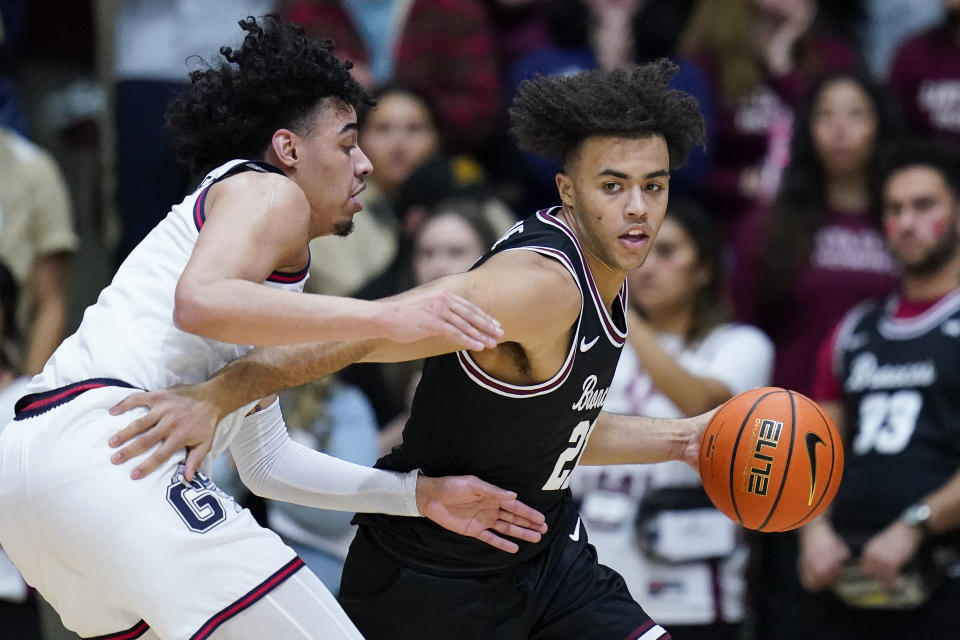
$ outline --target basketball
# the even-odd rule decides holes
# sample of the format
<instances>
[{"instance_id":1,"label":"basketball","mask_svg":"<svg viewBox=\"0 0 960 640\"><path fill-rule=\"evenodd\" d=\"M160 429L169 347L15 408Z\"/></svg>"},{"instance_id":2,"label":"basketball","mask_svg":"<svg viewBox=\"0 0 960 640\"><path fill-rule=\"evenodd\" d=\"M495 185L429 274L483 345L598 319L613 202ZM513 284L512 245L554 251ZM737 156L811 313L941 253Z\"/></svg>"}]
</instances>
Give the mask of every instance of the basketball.
<instances>
[{"instance_id":1,"label":"basketball","mask_svg":"<svg viewBox=\"0 0 960 640\"><path fill-rule=\"evenodd\" d=\"M700 443L699 468L705 491L715 506L728 517L749 529L766 532L786 531L802 526L824 511L836 495L842 476L844 456L840 435L832 421L816 403L801 394L781 388L763 387L738 394L719 407L708 422Z\"/></svg>"}]
</instances>

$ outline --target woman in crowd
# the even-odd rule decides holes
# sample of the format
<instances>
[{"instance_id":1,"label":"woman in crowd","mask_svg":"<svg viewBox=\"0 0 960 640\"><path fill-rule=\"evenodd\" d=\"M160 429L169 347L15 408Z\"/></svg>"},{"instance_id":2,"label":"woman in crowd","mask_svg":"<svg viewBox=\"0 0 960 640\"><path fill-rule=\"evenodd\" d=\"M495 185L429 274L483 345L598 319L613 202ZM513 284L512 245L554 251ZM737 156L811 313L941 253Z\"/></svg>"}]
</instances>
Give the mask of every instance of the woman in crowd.
<instances>
[{"instance_id":1,"label":"woman in crowd","mask_svg":"<svg viewBox=\"0 0 960 640\"><path fill-rule=\"evenodd\" d=\"M805 393L809 392L817 348L843 313L861 300L885 293L896 285L894 264L885 248L870 202L871 182L880 149L903 130L883 93L871 80L857 74L841 73L825 77L811 92L797 116L792 139L791 158L772 208L755 210L740 245L734 247L738 274L732 292L739 319L759 325L773 340L777 350L773 383Z\"/></svg>"},{"instance_id":2,"label":"woman in crowd","mask_svg":"<svg viewBox=\"0 0 960 640\"><path fill-rule=\"evenodd\" d=\"M711 219L692 202L673 199L645 265L629 275L630 295L629 335L605 404L605 411L668 418L696 415L717 406L739 392L769 383L773 357L771 341L754 327L728 323L722 301L722 248ZM632 594L652 616L669 627L674 639L735 639L744 616L746 549L739 527L711 506L697 475L689 466L670 462L654 465L576 468L571 486L582 501L581 513L601 562L614 568L624 577Z\"/></svg>"}]
</instances>

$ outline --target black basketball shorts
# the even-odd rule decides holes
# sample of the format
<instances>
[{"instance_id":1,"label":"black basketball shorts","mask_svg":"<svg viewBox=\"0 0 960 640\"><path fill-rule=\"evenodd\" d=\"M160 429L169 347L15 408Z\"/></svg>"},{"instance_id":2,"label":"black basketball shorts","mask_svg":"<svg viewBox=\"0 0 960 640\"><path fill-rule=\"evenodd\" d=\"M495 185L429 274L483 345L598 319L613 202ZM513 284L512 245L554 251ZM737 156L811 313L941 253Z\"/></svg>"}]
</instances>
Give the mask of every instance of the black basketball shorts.
<instances>
[{"instance_id":1,"label":"black basketball shorts","mask_svg":"<svg viewBox=\"0 0 960 640\"><path fill-rule=\"evenodd\" d=\"M571 640L667 640L671 636L648 616L630 595L623 579L613 570L597 563L596 553L579 523L574 533L558 533L543 552L531 560L495 574L476 576L439 576L401 565L384 552L365 526L360 526L349 552L339 592L339 602L367 640Z\"/></svg>"}]
</instances>

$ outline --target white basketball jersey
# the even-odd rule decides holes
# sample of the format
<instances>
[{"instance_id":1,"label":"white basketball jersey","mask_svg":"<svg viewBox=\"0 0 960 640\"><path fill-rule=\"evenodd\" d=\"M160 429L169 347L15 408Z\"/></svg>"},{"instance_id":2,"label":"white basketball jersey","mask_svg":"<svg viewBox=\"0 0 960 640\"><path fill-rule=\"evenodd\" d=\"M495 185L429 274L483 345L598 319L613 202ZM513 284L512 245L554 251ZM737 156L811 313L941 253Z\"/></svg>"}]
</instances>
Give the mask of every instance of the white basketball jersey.
<instances>
[{"instance_id":1,"label":"white basketball jersey","mask_svg":"<svg viewBox=\"0 0 960 640\"><path fill-rule=\"evenodd\" d=\"M242 160L232 160L211 171L196 189L171 211L130 254L120 267L110 285L102 291L96 303L86 309L79 329L60 345L41 372L31 380L26 393L40 393L84 380L104 378L119 380L139 389L156 390L178 384L190 384L207 380L222 367L253 348L221 342L182 331L175 326L173 318L176 285L192 253L205 218L204 203L209 187L218 181L244 171L280 171L268 164ZM308 268L296 273L273 273L264 284L284 289L302 291Z\"/></svg>"}]
</instances>

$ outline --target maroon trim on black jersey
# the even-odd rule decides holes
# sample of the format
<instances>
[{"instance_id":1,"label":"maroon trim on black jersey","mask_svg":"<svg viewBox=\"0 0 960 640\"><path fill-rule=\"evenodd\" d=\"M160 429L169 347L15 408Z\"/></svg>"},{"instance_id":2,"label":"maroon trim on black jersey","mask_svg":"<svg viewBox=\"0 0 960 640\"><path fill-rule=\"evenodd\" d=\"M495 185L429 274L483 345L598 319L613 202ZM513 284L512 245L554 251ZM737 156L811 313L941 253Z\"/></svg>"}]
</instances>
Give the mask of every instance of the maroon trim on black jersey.
<instances>
[{"instance_id":1,"label":"maroon trim on black jersey","mask_svg":"<svg viewBox=\"0 0 960 640\"><path fill-rule=\"evenodd\" d=\"M134 389L133 385L120 380L109 378L96 378L81 381L47 391L26 395L19 399L15 406L15 415L14 420L21 420L36 416L68 402L88 390L105 387L120 387Z\"/></svg>"},{"instance_id":2,"label":"maroon trim on black jersey","mask_svg":"<svg viewBox=\"0 0 960 640\"><path fill-rule=\"evenodd\" d=\"M251 606L281 584L305 565L301 558L296 557L277 571L266 580L235 602L222 610L209 619L195 634L191 636L190 640L202 640L208 638L217 628L230 619Z\"/></svg>"},{"instance_id":3,"label":"maroon trim on black jersey","mask_svg":"<svg viewBox=\"0 0 960 640\"><path fill-rule=\"evenodd\" d=\"M573 367L582 320L583 310L583 294L580 283L572 263L567 255L561 251L550 247L534 246L513 247L504 251L528 250L550 256L556 259L568 269L581 292L581 311L566 360L559 371L555 375L545 382L533 385L523 386L506 383L491 376L480 368L473 360L467 351L459 351L456 355L461 366L469 378L479 385L496 393L510 397L523 398L537 396L549 393L558 388L566 381Z\"/></svg>"},{"instance_id":4,"label":"maroon trim on black jersey","mask_svg":"<svg viewBox=\"0 0 960 640\"><path fill-rule=\"evenodd\" d=\"M124 631L93 637L89 637L88 640L134 640L140 637L148 631L150 627L145 621L141 620L132 627Z\"/></svg>"},{"instance_id":5,"label":"maroon trim on black jersey","mask_svg":"<svg viewBox=\"0 0 960 640\"><path fill-rule=\"evenodd\" d=\"M608 339L615 346L620 347L625 343L627 334L626 325L622 331L612 319L610 312L605 306L597 288L595 281L580 244L579 240L560 218L548 211L541 210L536 213L537 217L543 222L559 229L573 241L585 273L589 290ZM624 290L622 286L620 298L621 306L626 302L622 294ZM626 317L624 307L624 323Z\"/></svg>"},{"instance_id":6,"label":"maroon trim on black jersey","mask_svg":"<svg viewBox=\"0 0 960 640\"><path fill-rule=\"evenodd\" d=\"M891 340L907 340L915 338L934 329L960 310L960 289L956 289L941 298L927 310L918 315L907 318L898 318L895 313L899 303L899 296L894 295L887 299L883 315L879 320L877 325L879 331L884 338Z\"/></svg>"}]
</instances>

